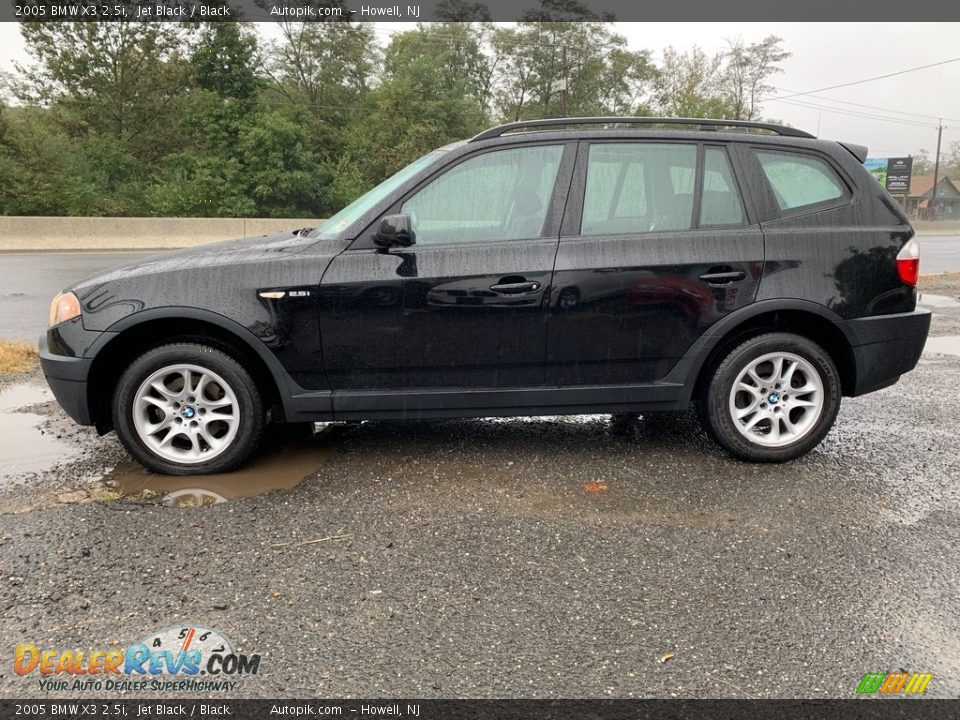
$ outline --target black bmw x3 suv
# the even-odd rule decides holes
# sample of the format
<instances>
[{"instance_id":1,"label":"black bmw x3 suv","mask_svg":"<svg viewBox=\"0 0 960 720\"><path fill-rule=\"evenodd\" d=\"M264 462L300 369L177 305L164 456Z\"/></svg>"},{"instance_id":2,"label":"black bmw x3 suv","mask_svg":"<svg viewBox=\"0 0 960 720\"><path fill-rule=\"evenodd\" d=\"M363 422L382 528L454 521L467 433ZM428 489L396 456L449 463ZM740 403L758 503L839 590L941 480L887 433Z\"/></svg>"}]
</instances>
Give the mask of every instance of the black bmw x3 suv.
<instances>
[{"instance_id":1,"label":"black bmw x3 suv","mask_svg":"<svg viewBox=\"0 0 960 720\"><path fill-rule=\"evenodd\" d=\"M225 471L245 461L268 422L288 422L678 411L695 404L706 431L735 457L753 461L786 461L814 448L831 429L843 396L858 396L890 385L917 364L929 329L930 313L917 309L918 245L906 216L862 166L866 147L818 139L798 129L754 122L653 118L571 118L511 123L428 153L313 229L249 238L167 253L80 283L53 299L49 329L41 341L42 367L56 398L72 418L103 433L114 429L132 456L157 473L190 474Z\"/></svg>"}]
</instances>

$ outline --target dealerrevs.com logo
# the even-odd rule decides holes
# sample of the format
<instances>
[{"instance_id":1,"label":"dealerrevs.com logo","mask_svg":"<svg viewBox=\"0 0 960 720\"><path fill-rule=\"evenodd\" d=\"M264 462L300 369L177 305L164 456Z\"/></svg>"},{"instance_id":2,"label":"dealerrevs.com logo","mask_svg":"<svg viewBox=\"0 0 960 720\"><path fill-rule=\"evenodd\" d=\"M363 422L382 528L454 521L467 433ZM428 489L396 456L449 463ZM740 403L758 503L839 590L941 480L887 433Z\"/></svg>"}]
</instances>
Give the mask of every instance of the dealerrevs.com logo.
<instances>
[{"instance_id":1,"label":"dealerrevs.com logo","mask_svg":"<svg viewBox=\"0 0 960 720\"><path fill-rule=\"evenodd\" d=\"M234 691L239 684L239 677L259 674L261 655L238 653L230 639L218 631L198 626L167 628L121 650L43 649L32 643L21 643L16 646L14 656L14 672L21 676L37 676L40 690L45 691L152 692L163 691Z\"/></svg>"}]
</instances>

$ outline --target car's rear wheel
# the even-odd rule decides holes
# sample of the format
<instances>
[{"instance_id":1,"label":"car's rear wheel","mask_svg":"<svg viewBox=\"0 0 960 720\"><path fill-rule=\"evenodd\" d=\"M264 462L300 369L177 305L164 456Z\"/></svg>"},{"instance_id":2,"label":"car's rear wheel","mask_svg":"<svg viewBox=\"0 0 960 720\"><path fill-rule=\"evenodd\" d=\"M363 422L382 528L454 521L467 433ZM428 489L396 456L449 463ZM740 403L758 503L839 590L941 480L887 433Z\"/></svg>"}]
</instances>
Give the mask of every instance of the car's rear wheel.
<instances>
[{"instance_id":1,"label":"car's rear wheel","mask_svg":"<svg viewBox=\"0 0 960 720\"><path fill-rule=\"evenodd\" d=\"M264 425L264 411L258 390L251 376L235 359L214 348L193 343L163 345L146 353L133 362L121 376L114 394L113 407L114 426L122 443L135 459L154 472L177 475L190 475L225 472L241 464L255 448Z\"/></svg>"},{"instance_id":2,"label":"car's rear wheel","mask_svg":"<svg viewBox=\"0 0 960 720\"><path fill-rule=\"evenodd\" d=\"M820 443L832 426L839 410L841 390L838 372L829 354L813 341L801 336L785 333L771 333L749 339L731 350L717 365L699 402L701 420L712 437L737 458L757 462L781 462L799 457Z\"/></svg>"}]
</instances>

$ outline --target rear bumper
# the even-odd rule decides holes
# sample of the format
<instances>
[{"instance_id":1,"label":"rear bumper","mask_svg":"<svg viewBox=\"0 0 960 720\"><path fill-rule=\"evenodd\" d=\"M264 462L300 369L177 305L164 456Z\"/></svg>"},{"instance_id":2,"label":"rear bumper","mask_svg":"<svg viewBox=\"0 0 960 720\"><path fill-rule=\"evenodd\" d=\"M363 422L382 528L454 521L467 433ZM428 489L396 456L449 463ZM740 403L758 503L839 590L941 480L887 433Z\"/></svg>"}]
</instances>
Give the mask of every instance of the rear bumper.
<instances>
[{"instance_id":1,"label":"rear bumper","mask_svg":"<svg viewBox=\"0 0 960 720\"><path fill-rule=\"evenodd\" d=\"M887 315L851 320L844 325L851 342L855 368L855 383L850 395L856 396L871 392L893 384L898 380L900 375L913 369L919 360L928 335L931 319L931 312L922 308L909 313Z\"/></svg>"},{"instance_id":2,"label":"rear bumper","mask_svg":"<svg viewBox=\"0 0 960 720\"><path fill-rule=\"evenodd\" d=\"M48 347L47 334L40 337L39 346L40 363L47 382L59 404L72 419L82 425L94 425L88 398L88 379L92 361L88 358L64 356L52 353Z\"/></svg>"}]
</instances>

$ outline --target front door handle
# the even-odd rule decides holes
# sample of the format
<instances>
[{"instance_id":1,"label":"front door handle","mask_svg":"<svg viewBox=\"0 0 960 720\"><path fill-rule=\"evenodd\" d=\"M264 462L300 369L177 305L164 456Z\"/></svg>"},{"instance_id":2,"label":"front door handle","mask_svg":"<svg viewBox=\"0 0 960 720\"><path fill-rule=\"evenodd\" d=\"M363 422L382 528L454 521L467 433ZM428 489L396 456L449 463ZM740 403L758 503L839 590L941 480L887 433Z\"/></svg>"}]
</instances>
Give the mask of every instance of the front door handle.
<instances>
[{"instance_id":1,"label":"front door handle","mask_svg":"<svg viewBox=\"0 0 960 720\"><path fill-rule=\"evenodd\" d=\"M539 282L531 281L496 284L490 286L490 290L504 294L517 294L538 291L542 285Z\"/></svg>"},{"instance_id":2,"label":"front door handle","mask_svg":"<svg viewBox=\"0 0 960 720\"><path fill-rule=\"evenodd\" d=\"M707 273L699 276L700 279L710 285L717 286L727 285L745 279L746 273L742 271L727 271L725 272L719 272Z\"/></svg>"}]
</instances>

